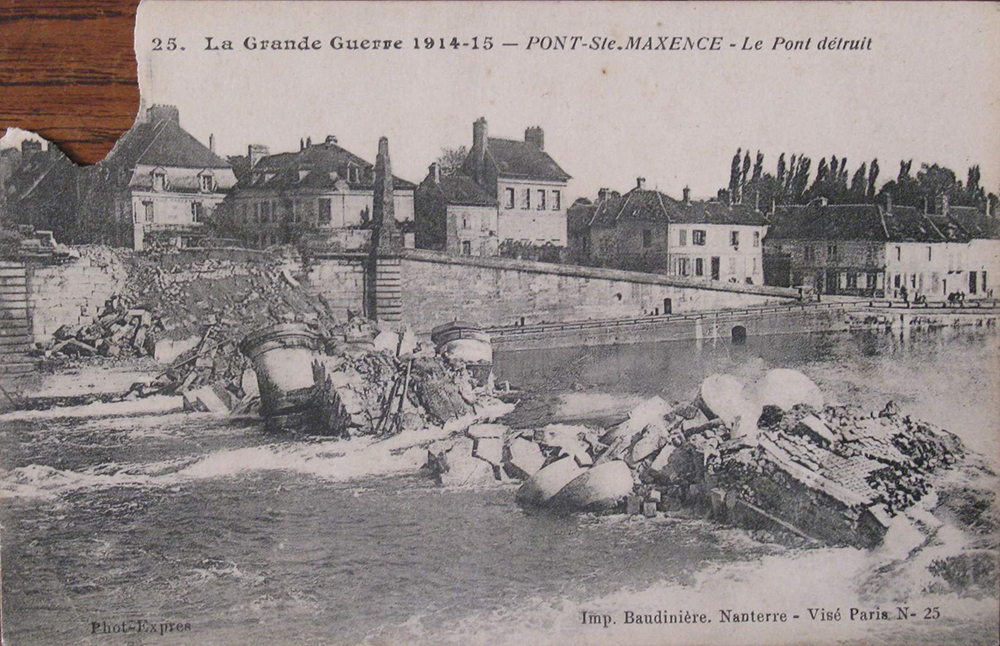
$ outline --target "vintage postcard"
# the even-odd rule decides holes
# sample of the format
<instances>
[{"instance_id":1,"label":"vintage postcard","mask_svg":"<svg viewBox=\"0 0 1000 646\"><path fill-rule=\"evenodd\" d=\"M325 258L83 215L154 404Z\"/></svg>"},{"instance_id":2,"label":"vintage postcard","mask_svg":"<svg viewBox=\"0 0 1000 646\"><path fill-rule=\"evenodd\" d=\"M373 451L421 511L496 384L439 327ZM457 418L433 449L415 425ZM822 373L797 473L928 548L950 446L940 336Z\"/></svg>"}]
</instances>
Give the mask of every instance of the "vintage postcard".
<instances>
[{"instance_id":1,"label":"vintage postcard","mask_svg":"<svg viewBox=\"0 0 1000 646\"><path fill-rule=\"evenodd\" d=\"M135 123L103 162L82 168L33 133L12 130L0 143L0 497L4 645L675 645L997 645L1000 434L1000 6L991 3L265 2L147 0L139 7L135 43L142 104Z\"/></svg>"}]
</instances>

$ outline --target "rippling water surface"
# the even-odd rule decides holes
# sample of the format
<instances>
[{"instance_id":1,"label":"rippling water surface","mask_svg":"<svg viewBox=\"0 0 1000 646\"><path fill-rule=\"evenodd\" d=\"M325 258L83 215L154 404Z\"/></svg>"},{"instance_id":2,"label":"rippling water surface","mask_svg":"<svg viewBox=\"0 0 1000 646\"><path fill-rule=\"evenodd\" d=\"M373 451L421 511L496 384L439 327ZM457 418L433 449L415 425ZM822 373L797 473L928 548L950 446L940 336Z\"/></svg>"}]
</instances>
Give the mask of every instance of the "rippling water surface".
<instances>
[{"instance_id":1,"label":"rippling water surface","mask_svg":"<svg viewBox=\"0 0 1000 646\"><path fill-rule=\"evenodd\" d=\"M711 610L721 608L805 610L807 604L826 605L923 603L943 608L941 621L870 626L847 622L825 628L846 642L903 643L987 643L997 629L997 600L928 595L922 578L900 567L906 530L882 550L792 549L700 520L572 517L524 513L513 502L513 490L441 490L419 476L400 475L410 458L372 453L355 441L284 442L264 434L257 420L174 414L127 419L1 418L4 633L9 644L352 644L445 643L462 644L607 643L611 638L634 644L768 639L805 644L816 626L586 627L580 612ZM657 394L679 400L692 396L703 376L721 370L752 378L774 366L799 367L818 382L832 400L875 408L894 398L905 411L950 429L997 462L1000 421L990 395L998 392L999 337L986 333L945 331L899 339L886 335L751 338L745 347L683 343L508 353L498 357L498 377L556 402L537 409L535 421L585 407ZM134 620L190 622L192 632L172 635L92 635L92 622Z\"/></svg>"}]
</instances>

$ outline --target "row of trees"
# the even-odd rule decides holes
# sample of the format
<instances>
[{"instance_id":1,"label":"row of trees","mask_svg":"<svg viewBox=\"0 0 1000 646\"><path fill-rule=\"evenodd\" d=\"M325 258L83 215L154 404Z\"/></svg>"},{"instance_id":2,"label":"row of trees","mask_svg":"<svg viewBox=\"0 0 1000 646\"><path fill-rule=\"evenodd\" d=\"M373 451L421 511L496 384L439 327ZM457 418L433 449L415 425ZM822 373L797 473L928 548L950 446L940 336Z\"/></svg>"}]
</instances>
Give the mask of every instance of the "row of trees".
<instances>
[{"instance_id":1,"label":"row of trees","mask_svg":"<svg viewBox=\"0 0 1000 646\"><path fill-rule=\"evenodd\" d=\"M877 158L862 163L851 172L846 157L834 155L820 159L813 177L811 158L801 154L779 155L774 174L764 170L764 154L758 150L753 160L749 150L738 149L731 162L729 186L719 191L719 198L732 203L751 204L767 210L773 204L783 205L804 204L821 197L834 204L853 204L882 202L890 195L894 204L922 207L927 199L932 207L938 196L947 196L951 205L984 207L989 200L996 209L998 199L997 194L987 193L981 183L981 174L979 165L970 167L964 184L951 169L935 164L922 164L916 174L912 174L913 160L901 161L897 177L884 183L880 188L877 184L881 171Z\"/></svg>"}]
</instances>

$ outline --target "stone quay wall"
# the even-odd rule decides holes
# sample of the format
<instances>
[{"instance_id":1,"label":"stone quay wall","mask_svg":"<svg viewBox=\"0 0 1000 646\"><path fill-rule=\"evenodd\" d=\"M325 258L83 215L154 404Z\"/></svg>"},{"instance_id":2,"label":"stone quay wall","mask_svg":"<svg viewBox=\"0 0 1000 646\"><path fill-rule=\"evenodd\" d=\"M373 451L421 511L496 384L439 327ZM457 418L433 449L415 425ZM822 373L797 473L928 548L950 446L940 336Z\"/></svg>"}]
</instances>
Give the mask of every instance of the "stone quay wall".
<instances>
[{"instance_id":1,"label":"stone quay wall","mask_svg":"<svg viewBox=\"0 0 1000 646\"><path fill-rule=\"evenodd\" d=\"M628 318L664 314L667 310L674 314L761 306L795 301L798 294L792 289L704 281L609 269L563 265L490 257L464 257L423 250L405 250L400 257L402 320L418 333L426 333L437 325L459 319L488 327Z\"/></svg>"}]
</instances>

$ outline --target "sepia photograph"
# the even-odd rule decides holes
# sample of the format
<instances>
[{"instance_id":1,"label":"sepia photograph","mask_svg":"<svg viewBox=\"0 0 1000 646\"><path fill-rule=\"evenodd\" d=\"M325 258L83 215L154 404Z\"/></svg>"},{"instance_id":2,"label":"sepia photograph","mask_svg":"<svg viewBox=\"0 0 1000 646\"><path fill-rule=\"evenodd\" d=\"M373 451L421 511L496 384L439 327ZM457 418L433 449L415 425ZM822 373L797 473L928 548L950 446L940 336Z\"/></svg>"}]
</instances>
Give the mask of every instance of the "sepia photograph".
<instances>
[{"instance_id":1,"label":"sepia photograph","mask_svg":"<svg viewBox=\"0 0 1000 646\"><path fill-rule=\"evenodd\" d=\"M92 16L80 1L0 9L0 105L0 622L3 645L436 646L996 645L1000 638L1000 4L973 2L711 2L144 0L139 4L96 1ZM120 21L119 36L98 43L108 58L63 58L70 32L94 18ZM92 160L64 144L108 143ZM79 122L54 119L90 96ZM125 69L133 80L107 82L107 66Z\"/></svg>"}]
</instances>

